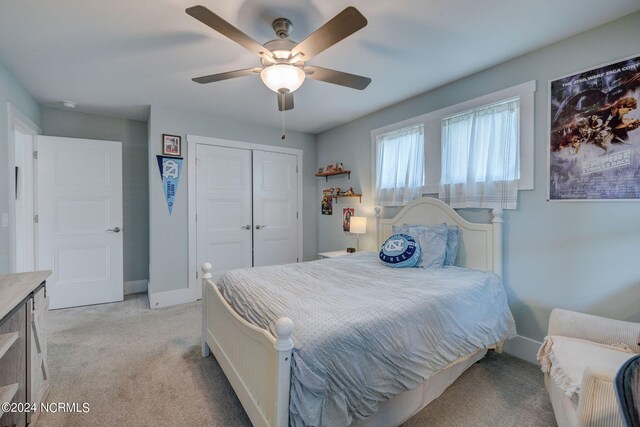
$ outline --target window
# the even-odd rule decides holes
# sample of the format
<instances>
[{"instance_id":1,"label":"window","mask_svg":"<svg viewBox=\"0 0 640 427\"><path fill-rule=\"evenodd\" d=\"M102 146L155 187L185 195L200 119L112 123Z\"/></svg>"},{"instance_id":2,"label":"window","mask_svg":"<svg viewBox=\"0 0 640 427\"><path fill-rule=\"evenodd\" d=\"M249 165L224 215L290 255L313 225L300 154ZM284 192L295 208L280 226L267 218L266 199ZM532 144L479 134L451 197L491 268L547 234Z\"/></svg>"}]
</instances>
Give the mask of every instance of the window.
<instances>
[{"instance_id":1,"label":"window","mask_svg":"<svg viewBox=\"0 0 640 427\"><path fill-rule=\"evenodd\" d=\"M376 139L376 204L383 206L401 206L420 196L425 182L425 160L424 125L418 125L378 135Z\"/></svg>"},{"instance_id":2,"label":"window","mask_svg":"<svg viewBox=\"0 0 640 427\"><path fill-rule=\"evenodd\" d=\"M486 203L478 206L510 208L515 206L517 190L533 190L534 150L534 99L537 81L533 80L437 110L371 131L373 177L372 182L376 196L376 204L384 206L400 206L424 194L436 194L454 207L469 207L474 203L474 198L484 194ZM384 141L420 125L423 130L424 152L414 158L423 160L422 189L414 191L419 185L412 185L395 180L402 174L397 162L387 161L382 163ZM476 192L463 204L455 200L465 185ZM503 190L509 190L508 203L504 205L500 198ZM456 190L449 194L440 194L447 190ZM501 184L509 182L508 188Z\"/></svg>"},{"instance_id":3,"label":"window","mask_svg":"<svg viewBox=\"0 0 640 427\"><path fill-rule=\"evenodd\" d=\"M520 98L515 98L494 103L443 118L441 134L442 147L441 164L441 173L439 197L453 207L496 207L514 209L517 199L518 180L520 176L519 153L520 131L519 127L520 107Z\"/></svg>"}]
</instances>

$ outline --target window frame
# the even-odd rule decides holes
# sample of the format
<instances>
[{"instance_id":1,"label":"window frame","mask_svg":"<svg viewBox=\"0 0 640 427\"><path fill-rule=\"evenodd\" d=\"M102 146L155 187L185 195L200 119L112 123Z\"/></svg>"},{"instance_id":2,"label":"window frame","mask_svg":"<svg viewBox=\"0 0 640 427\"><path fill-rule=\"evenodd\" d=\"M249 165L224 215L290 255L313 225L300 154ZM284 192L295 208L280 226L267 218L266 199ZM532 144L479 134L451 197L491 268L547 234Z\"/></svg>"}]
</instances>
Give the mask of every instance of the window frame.
<instances>
[{"instance_id":1,"label":"window frame","mask_svg":"<svg viewBox=\"0 0 640 427\"><path fill-rule=\"evenodd\" d=\"M442 119L500 101L515 98L520 98L520 178L518 182L518 190L534 190L534 100L536 89L536 79L524 83L507 88L405 120L372 130L371 136L372 187L374 195L377 190L376 184L377 178L376 162L377 152L376 140L379 136L413 126L422 124L424 128L426 181L423 190L423 194L438 194L441 171L441 137Z\"/></svg>"}]
</instances>

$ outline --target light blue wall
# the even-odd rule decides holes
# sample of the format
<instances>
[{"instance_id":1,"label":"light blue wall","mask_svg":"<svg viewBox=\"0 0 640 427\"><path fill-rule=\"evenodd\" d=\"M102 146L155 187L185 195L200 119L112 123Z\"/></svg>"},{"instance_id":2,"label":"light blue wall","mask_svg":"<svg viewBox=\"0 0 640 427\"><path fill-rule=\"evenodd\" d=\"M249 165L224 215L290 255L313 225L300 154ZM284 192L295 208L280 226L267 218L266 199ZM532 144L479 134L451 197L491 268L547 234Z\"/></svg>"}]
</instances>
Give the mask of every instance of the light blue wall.
<instances>
[{"instance_id":1,"label":"light blue wall","mask_svg":"<svg viewBox=\"0 0 640 427\"><path fill-rule=\"evenodd\" d=\"M188 288L188 237L187 194L187 150L186 135L190 134L246 142L303 149L303 222L304 260L315 259L316 247L316 207L315 196L316 182L313 173L317 165L315 139L314 135L290 131L286 132L286 140L281 141L279 129L246 124L240 121L210 116L167 108L152 106L149 121L149 140L148 163L149 170L150 246L150 288L153 293ZM163 133L182 136L182 154L184 160L172 215L169 216L155 155L161 155L161 142Z\"/></svg>"},{"instance_id":2,"label":"light blue wall","mask_svg":"<svg viewBox=\"0 0 640 427\"><path fill-rule=\"evenodd\" d=\"M147 123L138 121L43 107L42 112L42 129L44 134L54 136L118 141L122 142L123 180L123 220L124 278L125 282L148 279L149 252L148 201L148 170L147 166L148 144Z\"/></svg>"},{"instance_id":3,"label":"light blue wall","mask_svg":"<svg viewBox=\"0 0 640 427\"><path fill-rule=\"evenodd\" d=\"M40 124L40 108L38 104L4 65L0 61L0 214L9 212L9 200L10 194L9 190L8 159L8 120L7 103L11 103L16 108L24 115L38 125ZM10 272L10 236L9 227L0 228L0 274L4 274Z\"/></svg>"},{"instance_id":4,"label":"light blue wall","mask_svg":"<svg viewBox=\"0 0 640 427\"><path fill-rule=\"evenodd\" d=\"M505 211L504 255L504 282L520 335L541 341L546 332L548 317L552 307L562 307L627 320L640 321L640 206L640 202L588 202L546 203L547 151L548 81L563 75L640 53L640 12L626 17L512 60L318 135L318 166L341 160L353 172L351 181L337 177L327 184L331 186L353 186L355 190L362 189L364 194L362 205L351 203L359 214L369 216L369 234L360 242L369 250L375 249L371 168L371 130L534 79L539 83L535 99L535 190L519 192L518 210ZM354 245L354 240L342 234L339 213L346 202L334 206L334 216L318 216L318 251L328 251ZM489 213L478 210L460 210L461 215L472 221L489 221ZM316 189L318 211L321 190L326 184L323 180ZM393 215L394 211L386 210L385 216Z\"/></svg>"}]
</instances>

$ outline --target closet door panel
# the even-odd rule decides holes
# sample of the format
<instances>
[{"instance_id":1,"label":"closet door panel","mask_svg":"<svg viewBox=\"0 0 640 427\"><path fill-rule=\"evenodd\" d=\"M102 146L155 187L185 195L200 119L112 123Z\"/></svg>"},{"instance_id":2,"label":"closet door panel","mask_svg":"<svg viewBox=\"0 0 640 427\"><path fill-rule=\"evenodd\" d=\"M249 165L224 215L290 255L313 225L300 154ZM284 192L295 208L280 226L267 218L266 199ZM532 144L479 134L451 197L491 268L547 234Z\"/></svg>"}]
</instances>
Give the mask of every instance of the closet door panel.
<instances>
[{"instance_id":1,"label":"closet door panel","mask_svg":"<svg viewBox=\"0 0 640 427\"><path fill-rule=\"evenodd\" d=\"M254 236L254 266L261 266L296 262L298 254L297 199L297 157L293 155L254 150L253 155L253 198Z\"/></svg>"},{"instance_id":2,"label":"closet door panel","mask_svg":"<svg viewBox=\"0 0 640 427\"><path fill-rule=\"evenodd\" d=\"M214 278L228 270L252 266L252 171L251 151L247 150L204 145L199 144L196 149L197 239L197 248L198 266L207 261L212 263Z\"/></svg>"}]
</instances>

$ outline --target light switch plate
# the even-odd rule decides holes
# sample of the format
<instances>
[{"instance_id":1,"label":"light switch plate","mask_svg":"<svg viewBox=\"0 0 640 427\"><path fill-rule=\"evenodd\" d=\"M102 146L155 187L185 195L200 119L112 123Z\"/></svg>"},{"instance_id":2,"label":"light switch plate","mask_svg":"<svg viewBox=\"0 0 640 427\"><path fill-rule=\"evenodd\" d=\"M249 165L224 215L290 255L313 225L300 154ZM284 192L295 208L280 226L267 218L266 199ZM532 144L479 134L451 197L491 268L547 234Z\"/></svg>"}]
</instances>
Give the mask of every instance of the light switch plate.
<instances>
[{"instance_id":1,"label":"light switch plate","mask_svg":"<svg viewBox=\"0 0 640 427\"><path fill-rule=\"evenodd\" d=\"M9 217L8 213L2 213L1 220L1 224L2 228L8 227L9 223Z\"/></svg>"}]
</instances>

